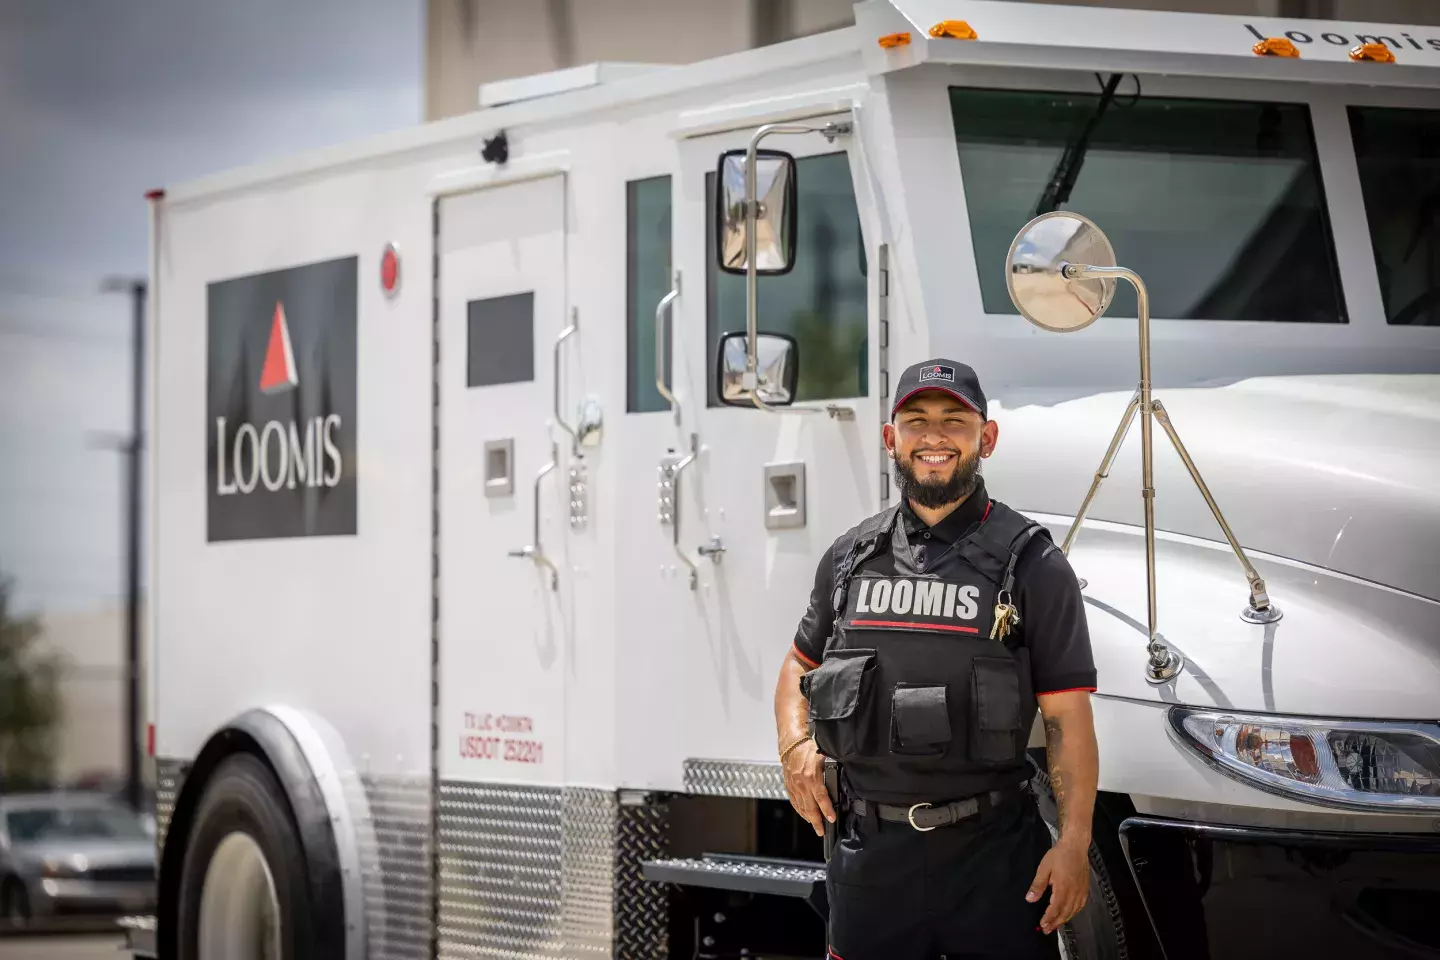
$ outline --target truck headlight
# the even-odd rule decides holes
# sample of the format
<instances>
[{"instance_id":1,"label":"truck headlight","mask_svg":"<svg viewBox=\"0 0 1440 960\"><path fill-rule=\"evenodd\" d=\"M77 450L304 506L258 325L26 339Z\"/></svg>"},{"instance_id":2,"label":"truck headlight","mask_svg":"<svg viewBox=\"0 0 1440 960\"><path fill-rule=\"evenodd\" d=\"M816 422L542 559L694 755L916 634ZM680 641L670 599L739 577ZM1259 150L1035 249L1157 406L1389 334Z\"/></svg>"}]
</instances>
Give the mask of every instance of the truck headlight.
<instances>
[{"instance_id":1,"label":"truck headlight","mask_svg":"<svg viewBox=\"0 0 1440 960\"><path fill-rule=\"evenodd\" d=\"M1171 726L1181 740L1222 772L1255 787L1308 802L1349 808L1396 812L1440 810L1440 724L1402 721L1361 721L1300 718L1173 706L1167 711Z\"/></svg>"}]
</instances>

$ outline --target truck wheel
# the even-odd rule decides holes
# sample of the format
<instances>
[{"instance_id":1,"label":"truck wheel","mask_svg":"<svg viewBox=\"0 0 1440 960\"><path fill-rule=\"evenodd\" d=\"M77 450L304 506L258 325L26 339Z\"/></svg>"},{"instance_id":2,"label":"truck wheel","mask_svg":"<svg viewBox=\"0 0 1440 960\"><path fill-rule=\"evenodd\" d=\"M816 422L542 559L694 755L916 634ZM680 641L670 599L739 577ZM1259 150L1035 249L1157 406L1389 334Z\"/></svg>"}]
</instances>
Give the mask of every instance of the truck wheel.
<instances>
[{"instance_id":1,"label":"truck wheel","mask_svg":"<svg viewBox=\"0 0 1440 960\"><path fill-rule=\"evenodd\" d=\"M227 758L216 768L198 804L181 869L177 931L181 960L321 960L313 949L306 897L306 878L300 838L282 788L272 771L256 756L240 753Z\"/></svg>"},{"instance_id":2,"label":"truck wheel","mask_svg":"<svg viewBox=\"0 0 1440 960\"><path fill-rule=\"evenodd\" d=\"M28 926L31 918L31 911L28 895L23 885L16 878L7 878L0 886L0 926L12 929L20 929Z\"/></svg>"},{"instance_id":3,"label":"truck wheel","mask_svg":"<svg viewBox=\"0 0 1440 960\"><path fill-rule=\"evenodd\" d=\"M1096 842L1092 842L1089 852L1091 874L1090 891L1086 906L1060 930L1061 955L1070 960L1126 960L1130 957L1124 921L1111 871ZM1042 817L1051 831L1052 838L1058 838L1058 811L1044 763L1036 763L1036 775L1031 781Z\"/></svg>"}]
</instances>

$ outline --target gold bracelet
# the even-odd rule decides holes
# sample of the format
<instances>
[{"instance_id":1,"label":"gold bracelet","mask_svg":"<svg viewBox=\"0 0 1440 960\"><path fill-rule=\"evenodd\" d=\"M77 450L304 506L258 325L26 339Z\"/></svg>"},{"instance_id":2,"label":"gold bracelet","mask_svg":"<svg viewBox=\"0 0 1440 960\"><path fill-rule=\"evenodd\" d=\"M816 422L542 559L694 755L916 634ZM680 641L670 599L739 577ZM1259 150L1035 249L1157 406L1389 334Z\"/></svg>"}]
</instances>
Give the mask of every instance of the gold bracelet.
<instances>
[{"instance_id":1,"label":"gold bracelet","mask_svg":"<svg viewBox=\"0 0 1440 960\"><path fill-rule=\"evenodd\" d=\"M779 758L782 763L791 751L805 741L812 739L811 735L807 733L794 741L784 748L780 753Z\"/></svg>"}]
</instances>

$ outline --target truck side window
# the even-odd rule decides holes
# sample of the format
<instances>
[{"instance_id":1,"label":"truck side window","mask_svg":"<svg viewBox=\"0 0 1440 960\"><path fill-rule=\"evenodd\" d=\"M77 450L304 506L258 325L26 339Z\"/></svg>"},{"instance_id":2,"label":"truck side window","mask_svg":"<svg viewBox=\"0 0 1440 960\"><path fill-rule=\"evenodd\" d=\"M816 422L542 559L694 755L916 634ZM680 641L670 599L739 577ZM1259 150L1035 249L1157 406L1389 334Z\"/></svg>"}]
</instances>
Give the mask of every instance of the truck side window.
<instances>
[{"instance_id":1,"label":"truck side window","mask_svg":"<svg viewBox=\"0 0 1440 960\"><path fill-rule=\"evenodd\" d=\"M866 396L867 292L865 254L848 157L844 152L800 158L797 163L799 209L795 267L787 274L760 278L757 297L758 330L791 335L798 342L799 372L796 400L809 401ZM745 277L721 273L714 263L714 173L707 175L707 375L711 407L718 405L715 380L716 348L722 333L746 330Z\"/></svg>"},{"instance_id":2,"label":"truck side window","mask_svg":"<svg viewBox=\"0 0 1440 960\"><path fill-rule=\"evenodd\" d=\"M671 176L661 176L627 182L627 412L647 412L669 410L669 405L656 388L656 351L654 313L659 302L672 288L671 230L672 212ZM671 317L665 319L665 341L668 347L664 376L666 386L672 384L672 359L674 345Z\"/></svg>"},{"instance_id":3,"label":"truck side window","mask_svg":"<svg viewBox=\"0 0 1440 960\"><path fill-rule=\"evenodd\" d=\"M1299 104L1132 96L1133 78L1126 77L1103 113L1099 95L950 88L950 101L984 309L988 314L1014 314L1001 267L1014 235L1037 210L1051 180L1065 172L1060 159L1091 118L1099 114L1067 200L1060 207L1094 219L1110 237L1120 261L1146 279L1154 318L1347 323L1308 108ZM1119 284L1111 315L1136 317L1135 297L1128 285Z\"/></svg>"},{"instance_id":4,"label":"truck side window","mask_svg":"<svg viewBox=\"0 0 1440 960\"><path fill-rule=\"evenodd\" d=\"M1358 170L1386 318L1390 325L1440 326L1440 111L1398 108L1350 107L1348 111Z\"/></svg>"}]
</instances>

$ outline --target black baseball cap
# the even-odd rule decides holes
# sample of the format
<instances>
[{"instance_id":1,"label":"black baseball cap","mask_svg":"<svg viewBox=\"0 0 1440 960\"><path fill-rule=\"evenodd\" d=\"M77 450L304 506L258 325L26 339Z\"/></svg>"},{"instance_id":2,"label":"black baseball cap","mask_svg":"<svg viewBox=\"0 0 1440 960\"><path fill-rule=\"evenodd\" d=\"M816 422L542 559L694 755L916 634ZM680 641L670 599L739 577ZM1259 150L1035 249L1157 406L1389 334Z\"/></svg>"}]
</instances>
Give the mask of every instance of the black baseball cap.
<instances>
[{"instance_id":1,"label":"black baseball cap","mask_svg":"<svg viewBox=\"0 0 1440 960\"><path fill-rule=\"evenodd\" d=\"M926 390L937 390L947 393L981 414L982 418L988 419L986 398L975 372L970 366L943 358L935 358L909 367L902 373L897 382L890 416L892 420L896 410L913 395Z\"/></svg>"}]
</instances>

